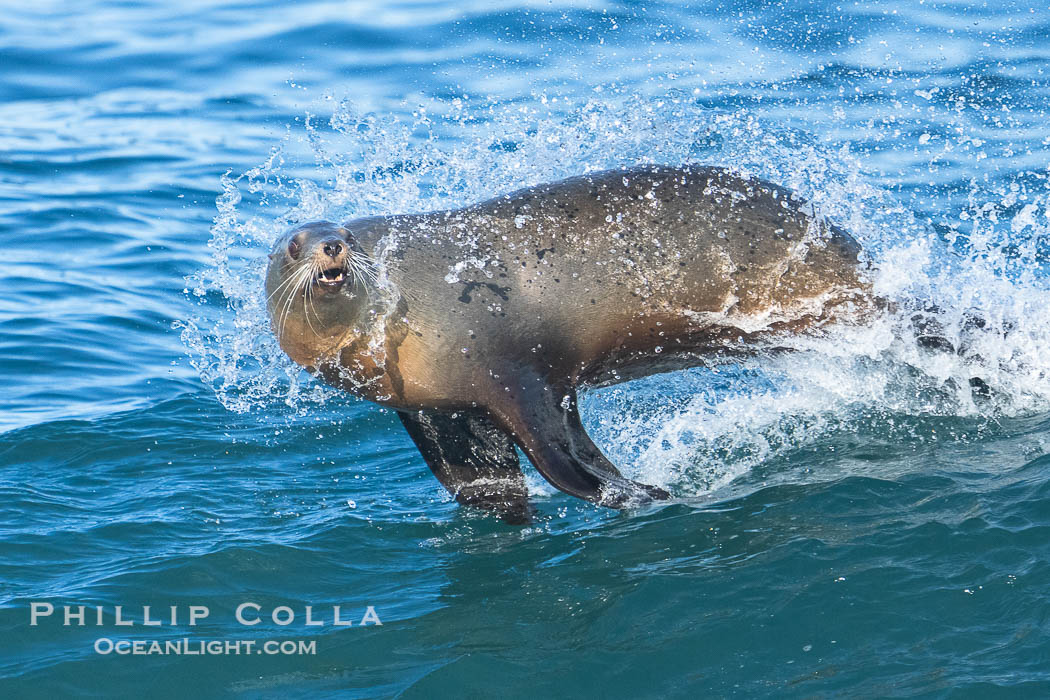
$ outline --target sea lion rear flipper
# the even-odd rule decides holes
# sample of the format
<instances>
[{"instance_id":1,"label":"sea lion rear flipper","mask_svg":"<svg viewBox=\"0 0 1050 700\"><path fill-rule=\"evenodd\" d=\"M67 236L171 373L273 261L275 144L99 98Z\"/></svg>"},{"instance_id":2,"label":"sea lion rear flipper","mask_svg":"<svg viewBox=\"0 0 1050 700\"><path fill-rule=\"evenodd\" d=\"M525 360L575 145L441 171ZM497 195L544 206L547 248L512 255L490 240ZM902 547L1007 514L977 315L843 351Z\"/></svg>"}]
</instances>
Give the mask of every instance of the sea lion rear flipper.
<instances>
[{"instance_id":1,"label":"sea lion rear flipper","mask_svg":"<svg viewBox=\"0 0 1050 700\"><path fill-rule=\"evenodd\" d=\"M486 417L475 413L446 413L435 411L420 411L411 413L399 412L399 417L433 473L459 503L495 512L508 523L521 524L530 520L527 490L512 439Z\"/></svg>"},{"instance_id":2,"label":"sea lion rear flipper","mask_svg":"<svg viewBox=\"0 0 1050 700\"><path fill-rule=\"evenodd\" d=\"M519 445L542 476L559 490L607 507L620 508L668 499L670 495L661 488L639 483L624 477L591 440L582 425L576 405L576 392L572 389L550 389L538 390L500 416L510 429Z\"/></svg>"}]
</instances>

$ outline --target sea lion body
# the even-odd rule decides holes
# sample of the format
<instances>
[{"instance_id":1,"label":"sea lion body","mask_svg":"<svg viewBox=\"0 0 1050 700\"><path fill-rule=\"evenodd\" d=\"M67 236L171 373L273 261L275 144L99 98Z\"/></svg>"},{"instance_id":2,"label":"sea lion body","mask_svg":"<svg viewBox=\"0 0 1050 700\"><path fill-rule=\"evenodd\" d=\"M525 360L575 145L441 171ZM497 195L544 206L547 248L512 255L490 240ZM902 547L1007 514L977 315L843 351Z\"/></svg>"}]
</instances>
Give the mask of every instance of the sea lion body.
<instances>
[{"instance_id":1,"label":"sea lion body","mask_svg":"<svg viewBox=\"0 0 1050 700\"><path fill-rule=\"evenodd\" d=\"M516 444L557 488L614 507L667 494L624 479L585 435L575 408L575 388L611 383L753 350L756 344L784 332L797 332L868 306L871 297L858 263L859 245L788 191L761 180L741 178L717 167L641 167L596 173L523 190L458 210L359 219L340 226L314 222L292 231L277 243L267 280L271 311L282 347L298 363L315 369L326 381L398 410L435 474L464 502L493 508L512 518L521 515L525 496L512 446ZM299 263L287 255L292 244L313 251L315 268L336 260L320 252L325 241L341 241L357 259L372 263L352 284L314 295L304 288L302 303L279 289Z\"/></svg>"}]
</instances>

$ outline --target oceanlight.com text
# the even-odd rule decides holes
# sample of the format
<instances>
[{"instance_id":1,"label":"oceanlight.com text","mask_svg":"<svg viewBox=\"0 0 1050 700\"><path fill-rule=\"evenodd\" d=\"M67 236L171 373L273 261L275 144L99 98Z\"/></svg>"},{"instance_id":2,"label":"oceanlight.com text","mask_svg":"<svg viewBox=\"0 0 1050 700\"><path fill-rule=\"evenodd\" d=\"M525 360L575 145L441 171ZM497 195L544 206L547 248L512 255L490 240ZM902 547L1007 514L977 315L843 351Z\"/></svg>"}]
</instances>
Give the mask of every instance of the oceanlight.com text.
<instances>
[{"instance_id":1,"label":"oceanlight.com text","mask_svg":"<svg viewBox=\"0 0 1050 700\"><path fill-rule=\"evenodd\" d=\"M187 638L172 640L115 640L105 637L95 640L94 651L100 655L139 656L166 655L191 656L243 655L316 655L316 640L195 640Z\"/></svg>"}]
</instances>

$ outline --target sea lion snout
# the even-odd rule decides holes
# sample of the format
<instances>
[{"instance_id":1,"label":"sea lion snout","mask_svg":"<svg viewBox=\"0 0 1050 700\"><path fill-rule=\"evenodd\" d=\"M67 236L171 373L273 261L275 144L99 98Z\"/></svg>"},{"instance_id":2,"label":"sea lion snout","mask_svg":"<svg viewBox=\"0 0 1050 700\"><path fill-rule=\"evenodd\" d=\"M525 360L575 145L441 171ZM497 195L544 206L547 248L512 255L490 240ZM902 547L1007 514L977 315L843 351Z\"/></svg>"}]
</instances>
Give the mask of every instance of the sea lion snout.
<instances>
[{"instance_id":1,"label":"sea lion snout","mask_svg":"<svg viewBox=\"0 0 1050 700\"><path fill-rule=\"evenodd\" d=\"M337 238L329 238L322 242L321 247L324 254L329 257L337 260L343 252L344 246L341 240Z\"/></svg>"},{"instance_id":2,"label":"sea lion snout","mask_svg":"<svg viewBox=\"0 0 1050 700\"><path fill-rule=\"evenodd\" d=\"M311 252L313 265L316 271L315 282L321 289L327 292L338 291L343 285L347 278L348 266L348 252L347 245L339 237L329 236L316 241Z\"/></svg>"}]
</instances>

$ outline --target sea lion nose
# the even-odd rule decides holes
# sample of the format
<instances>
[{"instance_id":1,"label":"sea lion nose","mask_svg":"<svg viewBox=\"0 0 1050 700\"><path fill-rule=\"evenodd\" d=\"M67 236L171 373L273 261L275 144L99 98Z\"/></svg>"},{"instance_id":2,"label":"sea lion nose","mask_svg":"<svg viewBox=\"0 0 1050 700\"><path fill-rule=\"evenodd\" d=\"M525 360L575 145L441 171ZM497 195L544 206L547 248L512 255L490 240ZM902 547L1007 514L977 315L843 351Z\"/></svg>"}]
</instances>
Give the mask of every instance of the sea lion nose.
<instances>
[{"instance_id":1,"label":"sea lion nose","mask_svg":"<svg viewBox=\"0 0 1050 700\"><path fill-rule=\"evenodd\" d=\"M322 245L322 251L328 256L334 258L338 256L343 251L343 245L341 241L337 240L327 240Z\"/></svg>"}]
</instances>

